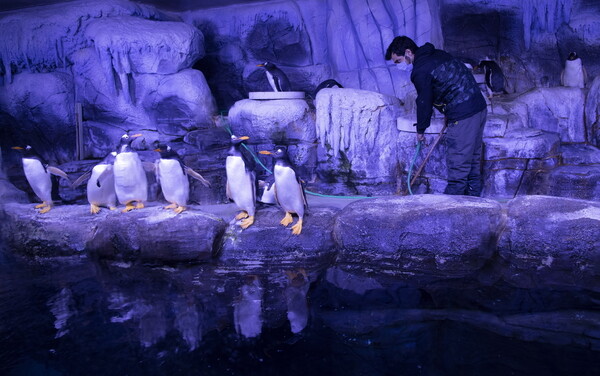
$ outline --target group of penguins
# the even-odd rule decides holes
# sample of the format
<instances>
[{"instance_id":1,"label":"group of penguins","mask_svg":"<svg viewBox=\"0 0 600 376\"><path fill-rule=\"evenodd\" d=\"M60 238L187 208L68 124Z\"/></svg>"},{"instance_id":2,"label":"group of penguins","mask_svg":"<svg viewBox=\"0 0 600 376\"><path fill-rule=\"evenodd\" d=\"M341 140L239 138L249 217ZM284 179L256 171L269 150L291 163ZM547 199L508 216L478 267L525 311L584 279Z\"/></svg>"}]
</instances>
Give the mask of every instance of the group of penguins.
<instances>
[{"instance_id":1,"label":"group of penguins","mask_svg":"<svg viewBox=\"0 0 600 376\"><path fill-rule=\"evenodd\" d=\"M51 211L53 204L53 187L51 175L55 175L66 179L74 188L87 180L87 198L90 205L90 213L97 214L103 206L115 211L118 202L125 206L124 212L143 208L148 196L147 170L153 170L163 193L165 200L170 203L165 209L172 209L178 214L185 210L189 199L189 176L198 180L205 186L210 186L209 182L201 175L184 164L177 152L167 145L159 144L155 150L161 156L153 163L143 163L131 146L133 140L142 134L130 135L124 133L116 150L108 155L90 171L85 173L72 183L66 173L58 168L50 165L29 146L12 148L22 152L22 162L25 176L34 193L42 200L41 204L35 206L42 214ZM234 202L241 211L235 218L243 230L254 224L257 202L257 194L258 182L252 165L240 149L247 136L239 137L232 134L226 164L226 193L228 198ZM274 196L274 200L285 212L285 216L280 223L286 227L293 222L292 214L296 214L300 219L291 227L293 235L300 235L307 202L302 184L288 156L286 146L278 146L272 151L264 150L259 153L274 157L273 181L263 188Z\"/></svg>"}]
</instances>

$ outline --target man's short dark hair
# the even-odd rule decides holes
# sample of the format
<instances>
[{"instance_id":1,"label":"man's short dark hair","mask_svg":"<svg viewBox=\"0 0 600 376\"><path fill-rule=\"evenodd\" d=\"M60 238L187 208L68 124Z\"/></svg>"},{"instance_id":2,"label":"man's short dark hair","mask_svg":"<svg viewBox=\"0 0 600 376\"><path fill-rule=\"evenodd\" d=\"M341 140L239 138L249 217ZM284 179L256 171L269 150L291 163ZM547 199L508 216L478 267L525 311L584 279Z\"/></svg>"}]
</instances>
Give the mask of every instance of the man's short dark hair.
<instances>
[{"instance_id":1,"label":"man's short dark hair","mask_svg":"<svg viewBox=\"0 0 600 376\"><path fill-rule=\"evenodd\" d=\"M418 47L413 40L408 37L404 36L399 36L394 38L392 42L388 47L385 56L385 60L390 60L392 53L402 57L405 53L406 49L412 50L413 54L417 51Z\"/></svg>"}]
</instances>

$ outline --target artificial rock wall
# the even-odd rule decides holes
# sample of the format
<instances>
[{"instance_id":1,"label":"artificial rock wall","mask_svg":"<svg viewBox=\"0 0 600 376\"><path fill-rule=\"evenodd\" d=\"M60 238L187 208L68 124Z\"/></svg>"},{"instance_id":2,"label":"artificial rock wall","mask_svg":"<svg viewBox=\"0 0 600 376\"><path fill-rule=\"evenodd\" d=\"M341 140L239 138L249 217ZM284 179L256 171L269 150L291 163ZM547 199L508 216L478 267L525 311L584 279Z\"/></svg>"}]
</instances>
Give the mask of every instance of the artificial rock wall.
<instances>
[{"instance_id":1,"label":"artificial rock wall","mask_svg":"<svg viewBox=\"0 0 600 376\"><path fill-rule=\"evenodd\" d=\"M0 79L0 142L9 176L22 189L27 189L16 154L9 152L10 146L32 144L54 165L71 163L75 156L76 103L83 106L84 157L96 160L110 151L124 132L142 132L145 137L134 145L149 162L157 157L150 150L154 140L168 141L183 155L186 163L212 179L212 192L192 185L192 200L204 203L223 200L223 164L229 135L213 123L213 114L230 112L233 131L254 135L255 149L281 141L291 143L292 152L308 182L321 192L351 194L385 194L406 192L405 179L414 150L414 136L398 127L396 117L409 121L414 114L414 90L407 74L384 62L384 50L395 35L407 34L420 43L431 42L473 62L485 55L496 58L506 72L514 95L492 101L486 134L486 196L541 193L593 199L597 197L598 95L600 82L590 80L585 90L556 87L567 46L577 47L592 78L598 70L592 58L597 52L595 5L584 0L518 4L508 0L465 7L464 2L451 0L365 2L361 0L296 1L282 0L169 13L147 5L120 0L105 2L74 2L0 13ZM249 91L269 90L264 74L255 64L268 60L277 63L291 78L295 90L306 91L310 98L281 118L265 117L263 109L287 105L245 102ZM414 188L418 193L443 191L445 173L442 144ZM326 78L335 78L349 90L317 100L312 90ZM550 59L538 59L552 53L547 44L559 44L559 53ZM68 173L81 174L83 166L68 165ZM469 32L484 19L484 33ZM505 36L515 43L500 43L493 36ZM70 200L84 197L70 192ZM485 42L475 49L478 38ZM550 67L540 61L554 61ZM570 186L573 192L563 193Z\"/></svg>"}]
</instances>

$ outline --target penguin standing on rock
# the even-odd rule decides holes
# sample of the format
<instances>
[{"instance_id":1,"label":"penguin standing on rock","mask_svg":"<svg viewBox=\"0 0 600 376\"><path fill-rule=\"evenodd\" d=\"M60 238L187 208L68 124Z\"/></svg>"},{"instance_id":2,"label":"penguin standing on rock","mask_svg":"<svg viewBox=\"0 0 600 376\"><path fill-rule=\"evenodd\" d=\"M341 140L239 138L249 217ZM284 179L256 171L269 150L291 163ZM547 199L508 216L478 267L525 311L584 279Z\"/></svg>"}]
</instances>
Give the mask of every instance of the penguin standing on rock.
<instances>
[{"instance_id":1,"label":"penguin standing on rock","mask_svg":"<svg viewBox=\"0 0 600 376\"><path fill-rule=\"evenodd\" d=\"M167 145L160 145L154 150L160 153L160 157L155 164L155 168L157 179L160 184L164 197L170 204L163 209L173 209L176 214L178 214L185 210L189 197L189 186L188 175L189 175L200 181L204 186L209 187L210 183L201 175L190 168L184 165L180 157L177 152Z\"/></svg>"},{"instance_id":2,"label":"penguin standing on rock","mask_svg":"<svg viewBox=\"0 0 600 376\"><path fill-rule=\"evenodd\" d=\"M117 201L115 189L113 166L117 153L113 151L106 156L101 162L94 166L91 172L86 172L75 181L72 185L73 188L79 186L84 180L89 178L87 186L87 197L90 204L90 214L96 214L100 212L100 207L106 207L111 210L115 210Z\"/></svg>"},{"instance_id":3,"label":"penguin standing on rock","mask_svg":"<svg viewBox=\"0 0 600 376\"><path fill-rule=\"evenodd\" d=\"M274 170L275 186L275 197L277 202L285 212L285 216L280 223L286 227L293 222L292 213L298 214L299 219L296 224L292 226L292 234L299 235L302 230L304 213L307 203L304 191L301 183L288 156L287 149L282 146L278 146L274 152L266 151L260 151L260 154L272 155L275 160Z\"/></svg>"},{"instance_id":4,"label":"penguin standing on rock","mask_svg":"<svg viewBox=\"0 0 600 376\"><path fill-rule=\"evenodd\" d=\"M267 78L274 92L290 91L291 89L290 81L289 80L285 73L274 64L269 62L264 62L266 63L256 65L259 67L264 67Z\"/></svg>"},{"instance_id":5,"label":"penguin standing on rock","mask_svg":"<svg viewBox=\"0 0 600 376\"><path fill-rule=\"evenodd\" d=\"M583 65L581 60L575 52L571 52L568 57L565 63L565 67L561 75L561 85L568 87L575 87L584 88L587 80L587 73Z\"/></svg>"},{"instance_id":6,"label":"penguin standing on rock","mask_svg":"<svg viewBox=\"0 0 600 376\"><path fill-rule=\"evenodd\" d=\"M114 162L114 169L115 189L117 197L120 203L127 206L122 212L127 212L136 209L144 208L144 203L147 199L147 190L148 184L147 179L143 165L137 153L131 149L131 142L137 137L141 136L141 134L136 134L131 136L124 134L121 139Z\"/></svg>"},{"instance_id":7,"label":"penguin standing on rock","mask_svg":"<svg viewBox=\"0 0 600 376\"><path fill-rule=\"evenodd\" d=\"M491 60L483 60L477 65L484 70L485 78L485 82L488 89L488 97L492 97L494 94L501 93L506 94L507 92L505 88L505 77L501 68L495 61Z\"/></svg>"},{"instance_id":8,"label":"penguin standing on rock","mask_svg":"<svg viewBox=\"0 0 600 376\"><path fill-rule=\"evenodd\" d=\"M33 191L43 202L35 206L36 209L41 209L39 213L45 213L51 210L53 203L52 195L53 191L53 184L51 174L62 177L70 182L66 173L56 167L51 166L38 154L28 145L24 148L17 146L11 148L22 152L22 162L25 176Z\"/></svg>"},{"instance_id":9,"label":"penguin standing on rock","mask_svg":"<svg viewBox=\"0 0 600 376\"><path fill-rule=\"evenodd\" d=\"M238 137L231 135L231 146L229 150L229 154L226 160L226 173L227 177L226 192L228 198L236 203L236 204L242 211L235 218L236 220L243 219L240 226L244 230L254 223L256 203L256 178L255 173L240 149L242 142L250 138L246 136Z\"/></svg>"}]
</instances>

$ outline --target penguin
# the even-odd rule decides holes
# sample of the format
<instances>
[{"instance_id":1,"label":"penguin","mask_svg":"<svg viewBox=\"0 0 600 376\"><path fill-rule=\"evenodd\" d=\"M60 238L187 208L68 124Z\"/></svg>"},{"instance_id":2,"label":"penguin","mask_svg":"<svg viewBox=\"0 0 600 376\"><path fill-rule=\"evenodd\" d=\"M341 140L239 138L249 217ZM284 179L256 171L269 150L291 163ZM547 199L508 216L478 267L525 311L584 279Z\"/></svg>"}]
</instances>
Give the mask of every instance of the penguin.
<instances>
[{"instance_id":1,"label":"penguin","mask_svg":"<svg viewBox=\"0 0 600 376\"><path fill-rule=\"evenodd\" d=\"M119 144L113 167L115 183L115 191L119 202L127 207L121 212L128 212L134 209L139 209L144 208L144 203L147 199L147 190L148 184L147 179L143 165L137 153L131 149L131 142L137 137L141 136L141 134L137 134L130 136L124 133Z\"/></svg>"},{"instance_id":2,"label":"penguin","mask_svg":"<svg viewBox=\"0 0 600 376\"><path fill-rule=\"evenodd\" d=\"M266 63L256 65L259 67L264 67L267 78L274 92L290 91L291 89L290 81L289 80L285 73L274 64L269 62L264 62Z\"/></svg>"},{"instance_id":3,"label":"penguin","mask_svg":"<svg viewBox=\"0 0 600 376\"><path fill-rule=\"evenodd\" d=\"M29 184L34 192L42 202L34 207L40 209L39 213L46 213L52 209L53 205L52 192L53 194L53 183L51 175L59 176L65 179L70 183L70 180L65 172L56 167L51 166L46 162L42 156L35 152L31 146L28 145L24 148L17 146L11 148L17 150L23 153L22 157L22 161L24 173Z\"/></svg>"},{"instance_id":4,"label":"penguin","mask_svg":"<svg viewBox=\"0 0 600 376\"><path fill-rule=\"evenodd\" d=\"M312 94L312 98L315 99L319 91L325 88L335 88L333 87L343 88L343 87L340 83L333 79L327 79L319 84L313 92Z\"/></svg>"},{"instance_id":5,"label":"penguin","mask_svg":"<svg viewBox=\"0 0 600 376\"><path fill-rule=\"evenodd\" d=\"M238 137L232 134L231 139L231 144L226 161L226 174L227 178L226 191L227 197L234 202L242 211L234 218L238 220L243 219L240 226L244 230L254 223L256 203L256 176L250 163L241 152L240 147L243 141L250 138L246 136Z\"/></svg>"},{"instance_id":6,"label":"penguin","mask_svg":"<svg viewBox=\"0 0 600 376\"><path fill-rule=\"evenodd\" d=\"M505 77L501 68L495 61L491 60L483 60L477 65L484 70L485 78L486 85L488 89L488 96L491 97L495 94L500 93L507 94L507 91L505 89Z\"/></svg>"},{"instance_id":7,"label":"penguin","mask_svg":"<svg viewBox=\"0 0 600 376\"><path fill-rule=\"evenodd\" d=\"M109 154L89 172L84 173L72 184L72 188L79 186L84 181L88 178L87 189L87 198L90 205L90 214L96 214L100 212L100 207L106 207L111 210L115 210L117 201L115 189L113 166L117 152L114 151Z\"/></svg>"},{"instance_id":8,"label":"penguin","mask_svg":"<svg viewBox=\"0 0 600 376\"><path fill-rule=\"evenodd\" d=\"M304 191L301 182L296 173L289 158L286 147L282 146L277 146L274 152L266 151L260 151L260 154L271 155L275 160L274 170L275 188L275 197L278 204L286 212L285 216L280 223L286 227L293 222L292 213L297 214L299 218L296 224L292 226L292 234L299 235L302 231L304 212L307 207L307 203Z\"/></svg>"},{"instance_id":9,"label":"penguin","mask_svg":"<svg viewBox=\"0 0 600 376\"><path fill-rule=\"evenodd\" d=\"M257 200L265 204L276 204L274 189L275 191L275 183L273 175L268 175L266 179L262 180L258 180L259 194Z\"/></svg>"},{"instance_id":10,"label":"penguin","mask_svg":"<svg viewBox=\"0 0 600 376\"><path fill-rule=\"evenodd\" d=\"M587 73L583 65L581 60L575 52L571 52L568 57L565 63L565 67L561 74L561 85L568 87L575 87L584 88L587 80Z\"/></svg>"},{"instance_id":11,"label":"penguin","mask_svg":"<svg viewBox=\"0 0 600 376\"><path fill-rule=\"evenodd\" d=\"M160 152L160 157L155 164L155 172L165 198L170 204L163 209L173 209L176 214L178 214L185 210L189 197L189 186L188 175L198 179L204 186L209 187L210 183L199 174L185 165L176 151L172 149L169 145L159 144L155 151Z\"/></svg>"}]
</instances>

